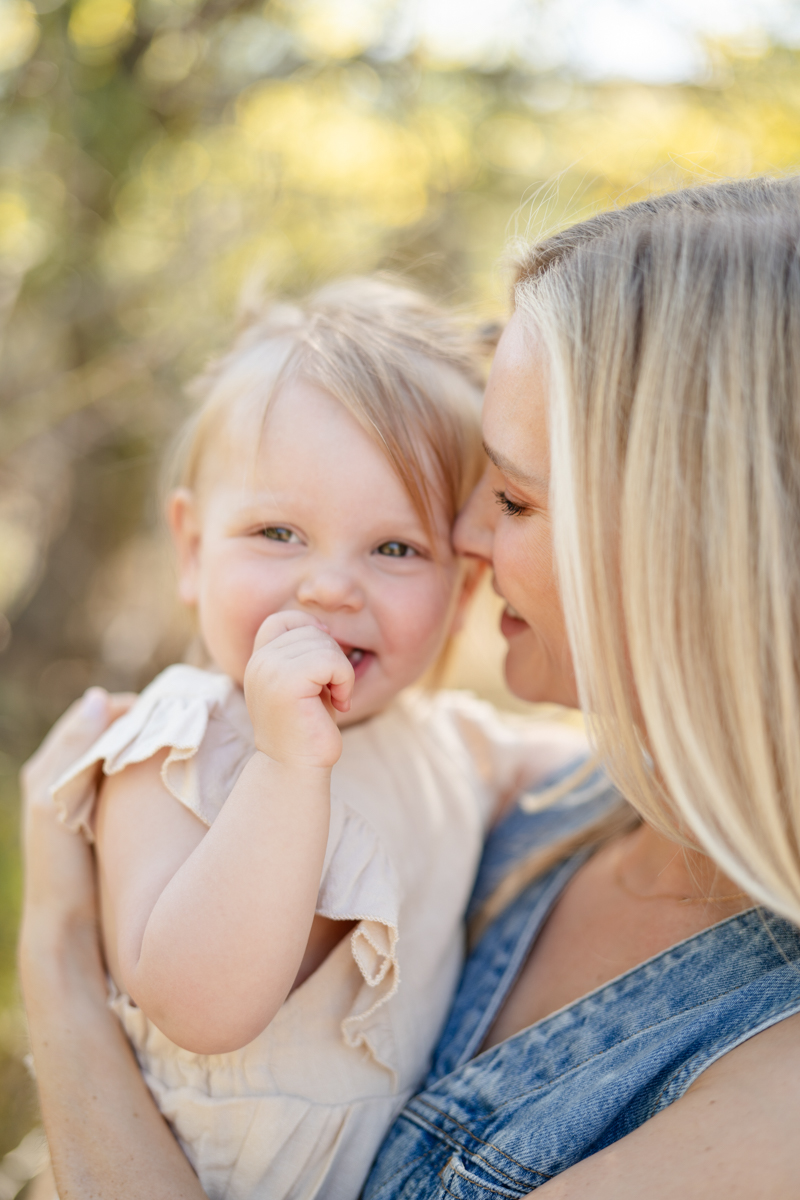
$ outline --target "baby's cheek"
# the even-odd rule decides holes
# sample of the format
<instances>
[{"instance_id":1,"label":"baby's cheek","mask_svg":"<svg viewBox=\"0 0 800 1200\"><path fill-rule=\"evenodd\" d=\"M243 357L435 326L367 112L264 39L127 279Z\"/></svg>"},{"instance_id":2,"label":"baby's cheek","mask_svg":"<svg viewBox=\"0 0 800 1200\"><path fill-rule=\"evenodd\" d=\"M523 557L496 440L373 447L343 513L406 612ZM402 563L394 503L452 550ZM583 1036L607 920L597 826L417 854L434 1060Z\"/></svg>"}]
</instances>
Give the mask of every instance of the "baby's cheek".
<instances>
[{"instance_id":1,"label":"baby's cheek","mask_svg":"<svg viewBox=\"0 0 800 1200\"><path fill-rule=\"evenodd\" d=\"M247 592L244 588L241 593L226 598L224 618L230 640L238 646L241 652L249 659L257 631L267 613L262 616L260 607L254 604L252 596L248 596Z\"/></svg>"},{"instance_id":2,"label":"baby's cheek","mask_svg":"<svg viewBox=\"0 0 800 1200\"><path fill-rule=\"evenodd\" d=\"M390 623L391 629L387 640L394 651L402 656L408 666L413 666L420 674L425 670L445 635L445 626L450 608L450 591L442 587L436 588L427 587L419 589L417 593L406 597L404 603L398 606Z\"/></svg>"},{"instance_id":3,"label":"baby's cheek","mask_svg":"<svg viewBox=\"0 0 800 1200\"><path fill-rule=\"evenodd\" d=\"M224 563L219 563L217 577L209 582L201 617L204 637L209 651L219 667L241 683L246 665L250 657L256 633L267 612L262 613L257 590L245 572L227 569Z\"/></svg>"}]
</instances>

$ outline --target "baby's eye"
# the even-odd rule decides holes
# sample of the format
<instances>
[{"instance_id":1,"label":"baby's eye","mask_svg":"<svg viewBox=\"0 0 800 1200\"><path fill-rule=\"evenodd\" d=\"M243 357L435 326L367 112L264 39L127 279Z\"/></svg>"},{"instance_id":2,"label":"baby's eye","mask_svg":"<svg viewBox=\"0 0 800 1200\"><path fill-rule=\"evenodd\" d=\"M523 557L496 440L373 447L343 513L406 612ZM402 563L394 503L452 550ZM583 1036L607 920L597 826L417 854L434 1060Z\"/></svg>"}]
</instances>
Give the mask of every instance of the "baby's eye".
<instances>
[{"instance_id":1,"label":"baby's eye","mask_svg":"<svg viewBox=\"0 0 800 1200\"><path fill-rule=\"evenodd\" d=\"M399 558L415 556L418 552L414 548L407 544L399 541L392 540L384 543L377 547L376 553L386 556Z\"/></svg>"},{"instance_id":2,"label":"baby's eye","mask_svg":"<svg viewBox=\"0 0 800 1200\"><path fill-rule=\"evenodd\" d=\"M284 543L296 542L300 540L295 532L286 527L276 526L269 526L262 529L262 535L268 539Z\"/></svg>"}]
</instances>

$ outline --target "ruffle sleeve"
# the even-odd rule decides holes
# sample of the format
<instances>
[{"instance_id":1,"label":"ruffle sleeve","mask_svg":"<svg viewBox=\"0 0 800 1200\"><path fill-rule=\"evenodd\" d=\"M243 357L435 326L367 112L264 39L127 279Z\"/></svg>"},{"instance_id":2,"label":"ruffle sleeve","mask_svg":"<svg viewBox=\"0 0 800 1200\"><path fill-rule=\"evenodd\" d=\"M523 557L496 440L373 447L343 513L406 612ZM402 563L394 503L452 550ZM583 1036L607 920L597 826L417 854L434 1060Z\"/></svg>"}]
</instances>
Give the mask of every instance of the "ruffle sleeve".
<instances>
[{"instance_id":1,"label":"ruffle sleeve","mask_svg":"<svg viewBox=\"0 0 800 1200\"><path fill-rule=\"evenodd\" d=\"M59 779L51 790L61 819L71 831L81 831L89 842L93 840L92 820L100 775L115 775L131 765L144 762L165 749L169 751L160 771L166 789L208 826L212 823L253 749L246 735L230 718L230 709L236 706L235 686L229 677L178 664L165 670L142 693L133 707L107 730L88 752Z\"/></svg>"},{"instance_id":2,"label":"ruffle sleeve","mask_svg":"<svg viewBox=\"0 0 800 1200\"><path fill-rule=\"evenodd\" d=\"M334 798L327 867L323 876L317 907L320 915L336 920L359 921L350 938L350 949L363 983L348 1014L342 1022L341 1030L345 1043L352 1048L364 1047L379 1064L396 1074L396 1057L392 1024L386 1011L380 1011L397 991L401 979L397 952L401 890L399 877L391 858L377 833L362 816Z\"/></svg>"}]
</instances>

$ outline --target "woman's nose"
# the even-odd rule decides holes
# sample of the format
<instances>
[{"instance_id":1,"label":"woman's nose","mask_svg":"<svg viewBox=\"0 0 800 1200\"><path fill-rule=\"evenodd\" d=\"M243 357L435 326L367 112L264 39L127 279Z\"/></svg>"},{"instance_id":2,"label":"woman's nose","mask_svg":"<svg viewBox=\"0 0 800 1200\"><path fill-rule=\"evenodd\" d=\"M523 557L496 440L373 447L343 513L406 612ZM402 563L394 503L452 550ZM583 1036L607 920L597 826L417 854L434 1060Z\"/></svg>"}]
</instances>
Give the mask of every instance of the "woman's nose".
<instances>
[{"instance_id":1,"label":"woman's nose","mask_svg":"<svg viewBox=\"0 0 800 1200\"><path fill-rule=\"evenodd\" d=\"M494 532L498 513L496 502L487 471L476 486L456 520L453 532L453 542L456 553L464 557L475 558L492 565Z\"/></svg>"},{"instance_id":2,"label":"woman's nose","mask_svg":"<svg viewBox=\"0 0 800 1200\"><path fill-rule=\"evenodd\" d=\"M364 596L361 588L352 574L346 570L325 566L306 575L297 588L297 599L301 604L318 608L330 612L344 608L350 611L358 611L364 606Z\"/></svg>"}]
</instances>

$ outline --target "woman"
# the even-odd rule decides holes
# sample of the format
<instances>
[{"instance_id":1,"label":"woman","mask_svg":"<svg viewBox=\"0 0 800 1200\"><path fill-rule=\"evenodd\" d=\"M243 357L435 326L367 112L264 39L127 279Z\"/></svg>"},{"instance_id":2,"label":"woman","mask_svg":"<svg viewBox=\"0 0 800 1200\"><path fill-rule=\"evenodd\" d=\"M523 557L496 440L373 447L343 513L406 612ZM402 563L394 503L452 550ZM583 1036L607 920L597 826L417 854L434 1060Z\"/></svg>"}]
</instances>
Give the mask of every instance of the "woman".
<instances>
[{"instance_id":1,"label":"woman","mask_svg":"<svg viewBox=\"0 0 800 1200\"><path fill-rule=\"evenodd\" d=\"M461 552L491 562L506 609L508 683L521 697L582 706L590 714L599 751L634 812L586 776L540 813L517 810L491 836L476 891L476 945L425 1090L401 1114L378 1159L365 1193L372 1198L523 1196L541 1187L551 1198L796 1196L793 1140L800 1109L800 477L800 184L789 180L729 184L657 198L589 221L530 249L519 271L514 315L500 343L487 393L484 426L491 467L456 529ZM30 876L20 961L42 1101L61 1196L198 1197L200 1188L149 1100L122 1036L107 1013L86 850L54 825L45 795L48 782L114 712L98 695L95 726L76 713L28 767Z\"/></svg>"}]
</instances>

